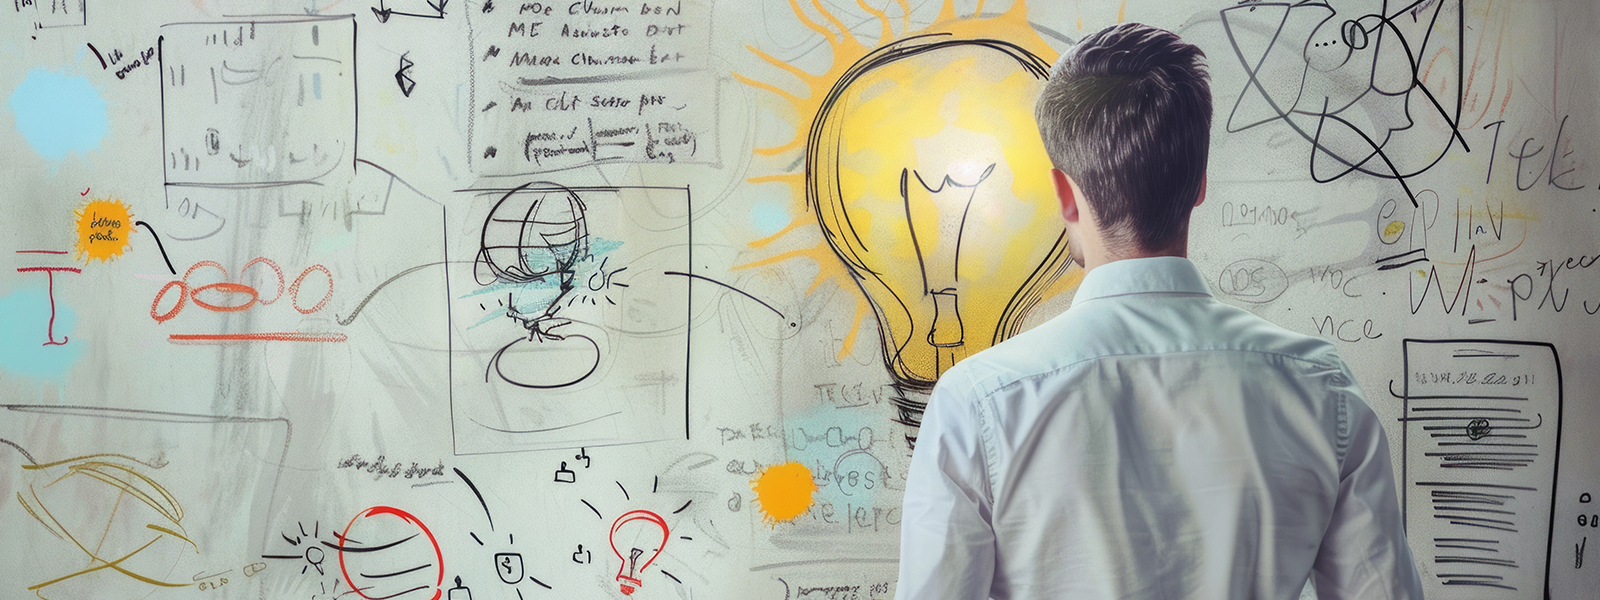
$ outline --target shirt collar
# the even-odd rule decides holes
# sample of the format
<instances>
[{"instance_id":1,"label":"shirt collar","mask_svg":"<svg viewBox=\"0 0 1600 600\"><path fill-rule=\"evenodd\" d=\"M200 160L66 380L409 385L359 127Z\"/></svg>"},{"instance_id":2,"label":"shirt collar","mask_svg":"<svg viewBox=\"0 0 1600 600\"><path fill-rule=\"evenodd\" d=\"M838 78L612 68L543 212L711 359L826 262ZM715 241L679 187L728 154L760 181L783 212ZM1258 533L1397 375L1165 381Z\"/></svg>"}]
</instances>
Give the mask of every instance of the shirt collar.
<instances>
[{"instance_id":1,"label":"shirt collar","mask_svg":"<svg viewBox=\"0 0 1600 600\"><path fill-rule=\"evenodd\" d=\"M1163 256L1155 257L1117 260L1095 268L1084 277L1075 295L1074 302L1130 294L1153 293L1185 293L1210 295L1203 276L1190 260L1180 257Z\"/></svg>"}]
</instances>

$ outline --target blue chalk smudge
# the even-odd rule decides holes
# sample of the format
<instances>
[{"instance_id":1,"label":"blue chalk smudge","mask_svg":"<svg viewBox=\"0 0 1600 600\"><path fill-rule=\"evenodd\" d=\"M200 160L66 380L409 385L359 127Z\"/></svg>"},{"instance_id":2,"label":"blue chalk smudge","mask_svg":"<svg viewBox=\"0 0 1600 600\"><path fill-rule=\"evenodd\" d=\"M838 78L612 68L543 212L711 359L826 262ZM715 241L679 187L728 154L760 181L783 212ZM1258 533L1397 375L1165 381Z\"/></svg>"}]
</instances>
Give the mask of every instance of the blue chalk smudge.
<instances>
[{"instance_id":1,"label":"blue chalk smudge","mask_svg":"<svg viewBox=\"0 0 1600 600\"><path fill-rule=\"evenodd\" d=\"M40 68L31 69L24 81L15 88L9 101L17 129L37 153L49 160L62 161L70 151L83 153L97 149L108 132L107 103L85 77L65 75Z\"/></svg>"},{"instance_id":2,"label":"blue chalk smudge","mask_svg":"<svg viewBox=\"0 0 1600 600\"><path fill-rule=\"evenodd\" d=\"M749 218L758 235L766 237L777 233L790 224L792 219L787 208L779 203L763 202L753 206L750 212Z\"/></svg>"},{"instance_id":3,"label":"blue chalk smudge","mask_svg":"<svg viewBox=\"0 0 1600 600\"><path fill-rule=\"evenodd\" d=\"M61 345L45 345L51 313L49 290L44 287L31 287L16 290L0 299L0 369L6 372L44 380L62 380L81 356L86 346L84 341L71 336L76 320L74 311L58 299L55 305L54 337L57 341L68 337L68 343Z\"/></svg>"}]
</instances>

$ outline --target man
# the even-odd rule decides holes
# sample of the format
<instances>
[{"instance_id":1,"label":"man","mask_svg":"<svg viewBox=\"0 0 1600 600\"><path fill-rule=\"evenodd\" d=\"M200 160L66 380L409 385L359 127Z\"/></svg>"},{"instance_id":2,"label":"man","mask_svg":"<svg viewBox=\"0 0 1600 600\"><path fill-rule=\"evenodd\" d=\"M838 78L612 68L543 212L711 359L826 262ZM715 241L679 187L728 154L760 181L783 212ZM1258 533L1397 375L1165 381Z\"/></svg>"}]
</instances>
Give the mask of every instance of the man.
<instances>
[{"instance_id":1,"label":"man","mask_svg":"<svg viewBox=\"0 0 1600 600\"><path fill-rule=\"evenodd\" d=\"M1293 333L1211 298L1201 274L1186 257L1189 214L1203 199L1212 110L1202 51L1168 32L1134 23L1091 34L1059 60L1035 109L1076 260L1088 271L1069 311L1037 327L955 365L938 380L913 456L906 488L898 598L1284 599L1297 597L1310 575L1321 598L1421 599L1421 583L1406 543L1385 434L1343 361L1326 341Z\"/></svg>"}]
</instances>

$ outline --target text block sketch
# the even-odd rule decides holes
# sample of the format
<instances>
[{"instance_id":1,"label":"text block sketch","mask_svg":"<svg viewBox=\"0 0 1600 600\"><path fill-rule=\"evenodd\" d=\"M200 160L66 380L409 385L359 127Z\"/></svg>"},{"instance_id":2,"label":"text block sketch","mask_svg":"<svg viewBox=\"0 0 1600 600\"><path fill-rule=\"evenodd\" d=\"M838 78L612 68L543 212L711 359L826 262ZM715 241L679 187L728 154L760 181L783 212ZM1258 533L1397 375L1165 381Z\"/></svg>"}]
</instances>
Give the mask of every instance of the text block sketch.
<instances>
[{"instance_id":1,"label":"text block sketch","mask_svg":"<svg viewBox=\"0 0 1600 600\"><path fill-rule=\"evenodd\" d=\"M331 177L339 173L347 180L353 164L356 121L355 24L352 15L337 17L272 18L263 20L168 24L161 28L160 58L164 173L167 186L234 188L259 188L344 182Z\"/></svg>"},{"instance_id":2,"label":"text block sketch","mask_svg":"<svg viewBox=\"0 0 1600 600\"><path fill-rule=\"evenodd\" d=\"M473 82L469 158L476 172L486 175L522 175L611 162L648 163L715 162L716 80L707 68L710 55L709 4L688 0L663 3L605 4L584 2L558 8L538 3L508 4L504 10L467 11L472 31L468 60Z\"/></svg>"},{"instance_id":3,"label":"text block sketch","mask_svg":"<svg viewBox=\"0 0 1600 600\"><path fill-rule=\"evenodd\" d=\"M1429 596L1456 598L1543 598L1548 576L1562 408L1561 370L1556 352L1551 344L1489 340L1407 340L1403 343L1406 372L1404 421L1403 498L1409 539Z\"/></svg>"},{"instance_id":4,"label":"text block sketch","mask_svg":"<svg viewBox=\"0 0 1600 600\"><path fill-rule=\"evenodd\" d=\"M689 195L687 188L571 188L539 182L512 189L475 190L469 214L447 233L452 426L457 455L633 443L686 437L689 339L688 327L690 263Z\"/></svg>"}]
</instances>

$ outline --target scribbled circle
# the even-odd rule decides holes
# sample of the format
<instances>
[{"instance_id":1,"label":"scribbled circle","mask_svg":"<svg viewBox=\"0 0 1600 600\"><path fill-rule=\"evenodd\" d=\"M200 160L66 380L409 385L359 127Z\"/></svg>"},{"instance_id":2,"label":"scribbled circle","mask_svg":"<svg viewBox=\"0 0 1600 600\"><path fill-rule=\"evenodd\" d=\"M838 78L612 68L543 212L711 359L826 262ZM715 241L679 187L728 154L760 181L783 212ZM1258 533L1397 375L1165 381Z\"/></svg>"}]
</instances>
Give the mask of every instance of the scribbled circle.
<instances>
[{"instance_id":1,"label":"scribbled circle","mask_svg":"<svg viewBox=\"0 0 1600 600\"><path fill-rule=\"evenodd\" d=\"M558 336L520 337L507 344L492 356L490 368L506 382L519 387L534 389L555 389L575 385L585 380L597 370L601 361L600 346L592 337L579 334L567 334Z\"/></svg>"},{"instance_id":2,"label":"scribbled circle","mask_svg":"<svg viewBox=\"0 0 1600 600\"><path fill-rule=\"evenodd\" d=\"M438 600L442 594L443 570L442 553L434 536L422 522L412 515L397 508L379 506L366 509L353 518L339 538L338 558L341 572L349 585L363 598L374 600L396 598L402 600Z\"/></svg>"},{"instance_id":3,"label":"scribbled circle","mask_svg":"<svg viewBox=\"0 0 1600 600\"><path fill-rule=\"evenodd\" d=\"M332 297L333 289L333 279L329 270L320 263L307 268L294 280L289 289L289 293L293 307L302 314L310 314L322 310ZM305 279L313 272L321 272L327 279L328 286L326 291L317 303L309 308L302 307L299 298L299 290Z\"/></svg>"},{"instance_id":4,"label":"scribbled circle","mask_svg":"<svg viewBox=\"0 0 1600 600\"><path fill-rule=\"evenodd\" d=\"M518 189L508 193L494 206L483 226L480 249L474 274L479 284L506 283L523 284L541 281L568 287L572 284L574 264L587 253L587 225L585 219L585 206L575 193L567 189L545 190Z\"/></svg>"},{"instance_id":5,"label":"scribbled circle","mask_svg":"<svg viewBox=\"0 0 1600 600\"><path fill-rule=\"evenodd\" d=\"M280 267L276 262L264 257L257 257L246 263L239 271L239 276L241 280L245 280L245 273L253 266L260 264L270 268L276 279L276 294L270 299L259 299L258 302L263 305L269 305L277 301L283 294L285 287L285 278ZM259 287L252 285L253 288L260 289Z\"/></svg>"},{"instance_id":6,"label":"scribbled circle","mask_svg":"<svg viewBox=\"0 0 1600 600\"><path fill-rule=\"evenodd\" d=\"M181 281L174 280L166 283L156 295L151 307L150 315L156 322L164 322L173 318L180 312L186 303L189 291L188 287ZM161 313L156 312L164 296L174 287L179 288L177 300L171 309Z\"/></svg>"},{"instance_id":7,"label":"scribbled circle","mask_svg":"<svg viewBox=\"0 0 1600 600\"><path fill-rule=\"evenodd\" d=\"M1281 267L1268 261L1250 258L1234 262L1223 269L1218 280L1218 288L1222 293L1239 300L1254 303L1264 303L1274 301L1288 289L1288 276Z\"/></svg>"},{"instance_id":8,"label":"scribbled circle","mask_svg":"<svg viewBox=\"0 0 1600 600\"><path fill-rule=\"evenodd\" d=\"M1474 440L1479 440L1487 436L1490 432L1492 428L1487 420L1482 418L1478 418L1470 421L1466 429L1469 439Z\"/></svg>"},{"instance_id":9,"label":"scribbled circle","mask_svg":"<svg viewBox=\"0 0 1600 600\"><path fill-rule=\"evenodd\" d=\"M1343 39L1345 44L1354 50L1360 50L1366 48L1369 42L1367 31L1362 27L1360 23L1354 20L1346 20L1343 24Z\"/></svg>"},{"instance_id":10,"label":"scribbled circle","mask_svg":"<svg viewBox=\"0 0 1600 600\"><path fill-rule=\"evenodd\" d=\"M258 292L252 287L240 284L224 282L218 282L192 288L189 293L190 299L199 307L215 312L236 312L248 309L256 303L259 298ZM226 303L222 301L233 295L240 294L248 296L247 300L235 303ZM202 299L201 294L209 294L221 296L217 302L209 302Z\"/></svg>"}]
</instances>

